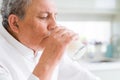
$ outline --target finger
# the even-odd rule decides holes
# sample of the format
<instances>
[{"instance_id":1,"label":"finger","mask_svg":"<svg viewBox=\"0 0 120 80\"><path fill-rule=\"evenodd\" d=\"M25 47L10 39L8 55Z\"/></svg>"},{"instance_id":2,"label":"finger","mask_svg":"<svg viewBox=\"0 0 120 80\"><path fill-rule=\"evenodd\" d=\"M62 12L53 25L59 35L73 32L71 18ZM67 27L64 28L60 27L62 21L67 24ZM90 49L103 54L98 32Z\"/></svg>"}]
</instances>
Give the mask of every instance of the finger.
<instances>
[{"instance_id":1,"label":"finger","mask_svg":"<svg viewBox=\"0 0 120 80\"><path fill-rule=\"evenodd\" d=\"M51 34L56 34L54 33L60 32L58 31L65 29L62 27L55 27L54 30L51 31Z\"/></svg>"},{"instance_id":2,"label":"finger","mask_svg":"<svg viewBox=\"0 0 120 80\"><path fill-rule=\"evenodd\" d=\"M60 35L58 36L69 42L73 41L78 39L78 34L74 33L74 32L69 30L65 30L65 31L59 33Z\"/></svg>"},{"instance_id":3,"label":"finger","mask_svg":"<svg viewBox=\"0 0 120 80\"><path fill-rule=\"evenodd\" d=\"M79 35L77 34L73 34L71 38L72 38L73 42L75 40L77 40L79 39Z\"/></svg>"}]
</instances>

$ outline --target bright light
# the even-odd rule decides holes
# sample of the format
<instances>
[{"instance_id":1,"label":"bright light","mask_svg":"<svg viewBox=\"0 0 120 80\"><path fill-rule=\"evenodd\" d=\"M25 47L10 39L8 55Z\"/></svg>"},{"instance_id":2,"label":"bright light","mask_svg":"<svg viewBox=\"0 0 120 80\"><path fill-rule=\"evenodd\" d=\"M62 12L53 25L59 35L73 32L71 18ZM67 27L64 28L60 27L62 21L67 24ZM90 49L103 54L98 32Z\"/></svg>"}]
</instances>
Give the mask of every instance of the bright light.
<instances>
[{"instance_id":1,"label":"bright light","mask_svg":"<svg viewBox=\"0 0 120 80\"><path fill-rule=\"evenodd\" d=\"M74 21L61 21L57 23L59 24L63 24L61 25L65 26L70 29L74 31L80 35L80 37L85 39L89 41L95 40L96 41L100 41L104 42L109 41L110 37L110 27L111 25L109 21L76 21L78 22Z\"/></svg>"},{"instance_id":2,"label":"bright light","mask_svg":"<svg viewBox=\"0 0 120 80\"><path fill-rule=\"evenodd\" d=\"M96 0L96 5L95 3L96 8L105 8L112 9L116 7L116 0Z\"/></svg>"}]
</instances>

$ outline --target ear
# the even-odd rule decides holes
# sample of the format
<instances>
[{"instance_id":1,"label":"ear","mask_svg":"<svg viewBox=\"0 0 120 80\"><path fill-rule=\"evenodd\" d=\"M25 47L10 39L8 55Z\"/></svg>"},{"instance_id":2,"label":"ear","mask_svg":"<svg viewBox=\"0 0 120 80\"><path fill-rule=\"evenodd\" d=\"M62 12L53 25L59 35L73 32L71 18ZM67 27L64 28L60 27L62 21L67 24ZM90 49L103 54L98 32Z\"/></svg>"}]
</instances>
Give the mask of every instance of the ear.
<instances>
[{"instance_id":1,"label":"ear","mask_svg":"<svg viewBox=\"0 0 120 80\"><path fill-rule=\"evenodd\" d=\"M18 18L16 15L12 14L8 17L8 21L10 29L14 32L17 33L19 32L19 28L17 27L19 27L17 23L19 19Z\"/></svg>"}]
</instances>

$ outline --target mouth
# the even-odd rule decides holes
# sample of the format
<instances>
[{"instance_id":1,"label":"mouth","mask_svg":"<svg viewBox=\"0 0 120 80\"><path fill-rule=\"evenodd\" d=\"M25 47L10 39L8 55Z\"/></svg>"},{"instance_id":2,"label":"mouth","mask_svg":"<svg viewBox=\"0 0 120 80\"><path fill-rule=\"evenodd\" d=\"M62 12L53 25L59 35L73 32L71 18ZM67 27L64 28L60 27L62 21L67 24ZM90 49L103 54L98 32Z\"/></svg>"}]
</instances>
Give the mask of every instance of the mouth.
<instances>
[{"instance_id":1,"label":"mouth","mask_svg":"<svg viewBox=\"0 0 120 80\"><path fill-rule=\"evenodd\" d=\"M44 40L45 40L50 36L51 32L48 32L43 39Z\"/></svg>"},{"instance_id":2,"label":"mouth","mask_svg":"<svg viewBox=\"0 0 120 80\"><path fill-rule=\"evenodd\" d=\"M49 36L47 36L43 38L43 41L48 39Z\"/></svg>"}]
</instances>

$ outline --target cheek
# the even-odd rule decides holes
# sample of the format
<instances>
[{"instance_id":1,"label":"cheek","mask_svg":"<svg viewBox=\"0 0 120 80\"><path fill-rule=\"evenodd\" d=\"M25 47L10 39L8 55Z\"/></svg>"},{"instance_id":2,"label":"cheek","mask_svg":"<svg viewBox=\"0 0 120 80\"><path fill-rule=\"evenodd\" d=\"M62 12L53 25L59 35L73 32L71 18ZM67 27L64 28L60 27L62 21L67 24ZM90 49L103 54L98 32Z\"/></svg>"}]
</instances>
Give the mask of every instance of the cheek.
<instances>
[{"instance_id":1,"label":"cheek","mask_svg":"<svg viewBox=\"0 0 120 80\"><path fill-rule=\"evenodd\" d=\"M37 22L33 27L33 29L34 33L38 34L40 36L46 36L47 33L48 35L47 24L42 22Z\"/></svg>"},{"instance_id":2,"label":"cheek","mask_svg":"<svg viewBox=\"0 0 120 80\"><path fill-rule=\"evenodd\" d=\"M31 18L33 19L28 19L25 21L24 21L23 25L24 23L24 27L26 27L26 31L23 32L25 32L24 36L25 35L29 36L29 38L35 38L33 39L39 38L41 38L47 35L45 34L48 34L47 25L48 27L47 22L40 21L38 18Z\"/></svg>"}]
</instances>

